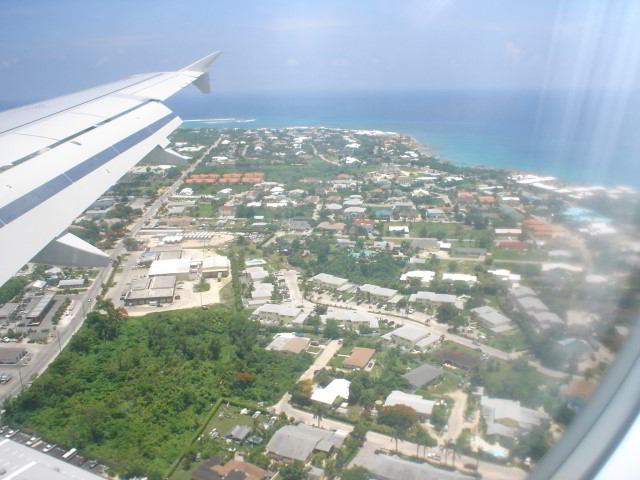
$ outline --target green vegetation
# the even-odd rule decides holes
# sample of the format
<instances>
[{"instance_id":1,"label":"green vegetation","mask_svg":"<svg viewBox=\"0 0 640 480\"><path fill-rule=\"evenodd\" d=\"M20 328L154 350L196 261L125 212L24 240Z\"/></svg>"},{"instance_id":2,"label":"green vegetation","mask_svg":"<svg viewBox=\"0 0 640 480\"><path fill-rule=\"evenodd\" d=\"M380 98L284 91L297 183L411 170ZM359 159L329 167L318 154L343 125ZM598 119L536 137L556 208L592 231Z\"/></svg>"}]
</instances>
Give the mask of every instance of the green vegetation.
<instances>
[{"instance_id":1,"label":"green vegetation","mask_svg":"<svg viewBox=\"0 0 640 480\"><path fill-rule=\"evenodd\" d=\"M210 290L210 284L204 280L193 286L194 293L195 292L205 292Z\"/></svg>"},{"instance_id":2,"label":"green vegetation","mask_svg":"<svg viewBox=\"0 0 640 480\"><path fill-rule=\"evenodd\" d=\"M14 277L8 280L5 284L0 287L0 303L10 302L15 296L19 294L22 290L29 282L28 277Z\"/></svg>"},{"instance_id":3,"label":"green vegetation","mask_svg":"<svg viewBox=\"0 0 640 480\"><path fill-rule=\"evenodd\" d=\"M256 340L257 326L240 313L233 313L222 307L205 310L197 309L157 313L130 319L107 303L103 307L107 313L91 312L84 327L76 334L70 345L32 386L6 406L6 421L59 444L76 447L110 466L114 474L146 474L158 479L165 473L194 434L207 420L211 404L220 397L235 398L273 403L294 384L294 380L312 361L306 354L294 357L258 349Z\"/></svg>"}]
</instances>

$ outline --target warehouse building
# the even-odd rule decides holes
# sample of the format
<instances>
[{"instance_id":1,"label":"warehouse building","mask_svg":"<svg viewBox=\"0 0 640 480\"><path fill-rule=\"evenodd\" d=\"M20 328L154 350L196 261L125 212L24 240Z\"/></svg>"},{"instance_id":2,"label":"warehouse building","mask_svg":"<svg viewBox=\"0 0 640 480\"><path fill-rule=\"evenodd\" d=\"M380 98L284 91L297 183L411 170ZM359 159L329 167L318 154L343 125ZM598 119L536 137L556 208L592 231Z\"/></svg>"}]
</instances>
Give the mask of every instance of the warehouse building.
<instances>
[{"instance_id":1,"label":"warehouse building","mask_svg":"<svg viewBox=\"0 0 640 480\"><path fill-rule=\"evenodd\" d=\"M5 348L0 348L0 364L16 364L27 354L27 350L23 348L19 347L9 347Z\"/></svg>"},{"instance_id":2,"label":"warehouse building","mask_svg":"<svg viewBox=\"0 0 640 480\"><path fill-rule=\"evenodd\" d=\"M177 278L179 280L189 280L191 271L191 257L186 257L184 258L177 259L157 260L152 262L149 272L149 277L153 277L168 276Z\"/></svg>"},{"instance_id":3,"label":"warehouse building","mask_svg":"<svg viewBox=\"0 0 640 480\"><path fill-rule=\"evenodd\" d=\"M26 316L27 320L29 320L30 324L35 324L40 323L46 314L52 306L54 302L55 292L49 292L40 297L35 297L29 304L27 308L28 312Z\"/></svg>"},{"instance_id":4,"label":"warehouse building","mask_svg":"<svg viewBox=\"0 0 640 480\"><path fill-rule=\"evenodd\" d=\"M149 304L164 304L173 302L176 282L176 276L170 275L152 277L150 280L144 279L138 282L134 285L132 281L132 287L125 297L125 306L131 306Z\"/></svg>"},{"instance_id":5,"label":"warehouse building","mask_svg":"<svg viewBox=\"0 0 640 480\"><path fill-rule=\"evenodd\" d=\"M202 278L221 278L228 277L230 273L230 263L227 257L217 255L203 258L201 268Z\"/></svg>"}]
</instances>

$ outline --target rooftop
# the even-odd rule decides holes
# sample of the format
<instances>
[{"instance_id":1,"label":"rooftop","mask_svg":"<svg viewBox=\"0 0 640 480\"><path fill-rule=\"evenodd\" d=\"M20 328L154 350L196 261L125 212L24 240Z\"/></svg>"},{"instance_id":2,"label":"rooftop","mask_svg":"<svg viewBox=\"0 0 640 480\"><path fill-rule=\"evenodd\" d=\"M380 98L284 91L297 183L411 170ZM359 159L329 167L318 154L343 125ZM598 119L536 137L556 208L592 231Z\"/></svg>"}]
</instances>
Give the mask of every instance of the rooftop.
<instances>
[{"instance_id":1,"label":"rooftop","mask_svg":"<svg viewBox=\"0 0 640 480\"><path fill-rule=\"evenodd\" d=\"M344 360L343 365L351 367L360 368L364 368L375 354L376 350L368 348L358 347L354 347L350 356Z\"/></svg>"},{"instance_id":2,"label":"rooftop","mask_svg":"<svg viewBox=\"0 0 640 480\"><path fill-rule=\"evenodd\" d=\"M435 406L435 402L431 400L425 400L422 396L401 392L403 391L393 390L387 397L385 401L385 406L405 405L414 409L419 415L431 415L433 407Z\"/></svg>"},{"instance_id":3,"label":"rooftop","mask_svg":"<svg viewBox=\"0 0 640 480\"><path fill-rule=\"evenodd\" d=\"M403 377L409 381L415 388L419 388L424 385L427 384L440 377L445 372L440 368L426 363L404 374Z\"/></svg>"}]
</instances>

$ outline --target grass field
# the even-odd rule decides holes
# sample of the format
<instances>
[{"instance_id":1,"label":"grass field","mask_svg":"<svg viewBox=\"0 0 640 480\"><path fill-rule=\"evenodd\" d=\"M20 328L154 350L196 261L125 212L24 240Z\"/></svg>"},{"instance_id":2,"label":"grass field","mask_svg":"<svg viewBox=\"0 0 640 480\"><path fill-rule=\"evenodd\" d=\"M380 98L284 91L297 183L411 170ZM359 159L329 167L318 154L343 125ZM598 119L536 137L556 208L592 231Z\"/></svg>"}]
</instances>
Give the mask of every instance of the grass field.
<instances>
[{"instance_id":1,"label":"grass field","mask_svg":"<svg viewBox=\"0 0 640 480\"><path fill-rule=\"evenodd\" d=\"M538 261L543 261L547 259L547 255L546 252L536 251L525 251L502 249L495 249L493 252L493 258L497 260L515 260Z\"/></svg>"}]
</instances>

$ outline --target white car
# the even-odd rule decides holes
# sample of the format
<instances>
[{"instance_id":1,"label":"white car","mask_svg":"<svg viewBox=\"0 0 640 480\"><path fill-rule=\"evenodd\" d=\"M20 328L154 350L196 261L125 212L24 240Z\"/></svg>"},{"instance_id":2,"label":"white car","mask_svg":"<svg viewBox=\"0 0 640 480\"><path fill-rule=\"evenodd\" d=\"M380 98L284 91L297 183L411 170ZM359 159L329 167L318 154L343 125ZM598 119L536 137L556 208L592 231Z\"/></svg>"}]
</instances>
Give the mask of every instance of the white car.
<instances>
[{"instance_id":1,"label":"white car","mask_svg":"<svg viewBox=\"0 0 640 480\"><path fill-rule=\"evenodd\" d=\"M43 450L44 453L47 453L57 446L54 444L47 444Z\"/></svg>"}]
</instances>

